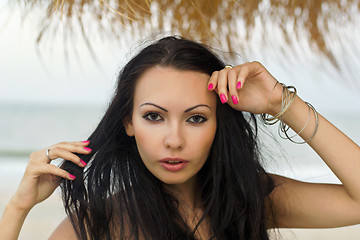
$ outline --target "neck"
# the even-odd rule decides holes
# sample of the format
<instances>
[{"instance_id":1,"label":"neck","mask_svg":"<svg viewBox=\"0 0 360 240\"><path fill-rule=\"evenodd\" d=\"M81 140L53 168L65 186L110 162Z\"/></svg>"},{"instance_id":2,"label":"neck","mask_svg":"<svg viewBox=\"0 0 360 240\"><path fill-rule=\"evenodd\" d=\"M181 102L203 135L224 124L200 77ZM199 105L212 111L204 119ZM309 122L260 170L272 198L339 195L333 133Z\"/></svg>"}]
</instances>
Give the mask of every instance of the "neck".
<instances>
[{"instance_id":1,"label":"neck","mask_svg":"<svg viewBox=\"0 0 360 240\"><path fill-rule=\"evenodd\" d=\"M196 176L194 178L182 184L178 184L174 185L164 184L164 188L172 194L179 202L179 206L178 210L180 214L186 222L190 229L196 229L195 235L200 239L210 239L211 237L209 234L210 231L208 219L202 222L206 224L197 225L203 214L204 209L202 204L200 190L196 180Z\"/></svg>"},{"instance_id":2,"label":"neck","mask_svg":"<svg viewBox=\"0 0 360 240\"><path fill-rule=\"evenodd\" d=\"M186 208L188 212L189 211L196 211L197 208L201 208L201 198L196 179L196 177L193 177L193 178L184 183L180 184L164 184L164 188L168 191L178 200L180 204L180 208Z\"/></svg>"}]
</instances>

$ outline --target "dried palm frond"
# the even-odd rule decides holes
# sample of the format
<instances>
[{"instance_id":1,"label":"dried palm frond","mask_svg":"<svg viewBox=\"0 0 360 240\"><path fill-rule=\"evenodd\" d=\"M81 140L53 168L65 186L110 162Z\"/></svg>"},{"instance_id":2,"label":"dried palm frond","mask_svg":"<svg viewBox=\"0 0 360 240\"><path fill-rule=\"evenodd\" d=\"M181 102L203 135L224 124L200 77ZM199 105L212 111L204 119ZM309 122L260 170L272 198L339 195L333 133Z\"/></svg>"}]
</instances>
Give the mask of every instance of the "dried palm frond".
<instances>
[{"instance_id":1,"label":"dried palm frond","mask_svg":"<svg viewBox=\"0 0 360 240\"><path fill-rule=\"evenodd\" d=\"M335 0L214 0L176 0L172 1L162 0L52 0L48 1L40 0L17 0L30 10L36 5L47 6L47 12L37 39L39 43L52 27L56 27L56 21L62 21L68 34L72 34L74 26L78 26L87 45L91 48L91 42L89 33L92 26L88 26L88 17L97 23L98 31L107 36L112 36L116 39L124 37L123 31L136 35L146 35L153 31L170 31L192 39L200 40L206 43L219 43L224 50L231 50L244 51L247 43L250 39L254 38L255 28L261 28L260 40L262 44L266 44L268 37L272 35L273 28L280 29L280 36L291 48L294 40L293 33L298 34L297 38L304 37L308 40L310 46L319 53L324 55L336 66L336 61L333 54L327 45L324 36L332 30L328 23L332 21L351 21L351 10L358 12L360 4L358 0L349 0L345 1ZM299 36L297 29L303 29L306 36Z\"/></svg>"}]
</instances>

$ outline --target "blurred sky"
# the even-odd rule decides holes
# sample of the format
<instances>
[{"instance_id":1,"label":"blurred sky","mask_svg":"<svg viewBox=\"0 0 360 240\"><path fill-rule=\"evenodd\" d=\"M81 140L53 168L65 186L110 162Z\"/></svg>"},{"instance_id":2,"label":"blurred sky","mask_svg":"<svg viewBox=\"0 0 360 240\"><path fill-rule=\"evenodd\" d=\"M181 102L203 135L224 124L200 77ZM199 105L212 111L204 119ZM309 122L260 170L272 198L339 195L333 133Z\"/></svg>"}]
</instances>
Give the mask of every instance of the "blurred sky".
<instances>
[{"instance_id":1,"label":"blurred sky","mask_svg":"<svg viewBox=\"0 0 360 240\"><path fill-rule=\"evenodd\" d=\"M119 69L125 58L126 51L121 50L119 46L105 46L95 39L93 40L94 47L98 56L98 64L94 61L84 43L80 40L74 42L77 53L75 54L71 46L67 49L61 36L61 28L60 26L58 37L45 40L41 45L36 45L36 40L40 27L40 19L36 12L23 19L18 7L10 7L0 2L0 103L19 103L30 104L34 103L49 104L70 104L101 105L110 98L113 91L114 80ZM67 61L65 55L69 53Z\"/></svg>"},{"instance_id":2,"label":"blurred sky","mask_svg":"<svg viewBox=\"0 0 360 240\"><path fill-rule=\"evenodd\" d=\"M128 58L127 53L132 46L120 46L120 44L105 42L95 35L90 38L97 55L98 65L92 58L80 37L74 38L71 43L73 47L64 47L61 24L55 38L47 37L39 46L35 43L40 27L39 12L35 12L24 19L16 4L7 5L6 1L0 0L0 104L16 103L25 104L33 103L52 104L70 104L103 105L108 102L113 92L114 82L118 71ZM305 57L299 58L289 55L289 60L280 55L271 47L263 48L255 42L253 47L258 50L248 54L248 60L260 60L278 80L289 85L293 84L297 87L299 95L304 99L310 102L320 111L349 111L360 112L360 91L351 87L348 80L344 79L333 70L325 70L313 61L314 57ZM339 53L337 57L343 57L345 61L340 61L350 69L353 75L347 77L359 76L360 68L357 63L347 63L345 54ZM356 39L360 39L359 29L351 29L344 26L341 30L346 32L352 39L351 44L357 43ZM65 49L67 48L68 62L65 58ZM360 79L355 79L360 84Z\"/></svg>"}]
</instances>

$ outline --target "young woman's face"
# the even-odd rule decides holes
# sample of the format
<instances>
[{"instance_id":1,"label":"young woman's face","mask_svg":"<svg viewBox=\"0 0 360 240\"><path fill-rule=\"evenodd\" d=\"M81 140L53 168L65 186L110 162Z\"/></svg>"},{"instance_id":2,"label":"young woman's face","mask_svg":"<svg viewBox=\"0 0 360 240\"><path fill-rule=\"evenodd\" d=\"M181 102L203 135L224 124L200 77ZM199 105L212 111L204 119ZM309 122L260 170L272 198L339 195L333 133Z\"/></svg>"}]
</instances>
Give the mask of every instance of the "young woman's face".
<instances>
[{"instance_id":1,"label":"young woman's face","mask_svg":"<svg viewBox=\"0 0 360 240\"><path fill-rule=\"evenodd\" d=\"M209 75L202 73L190 71L180 71L173 68L167 68L157 66L148 70L138 79L135 91L133 111L131 121L125 124L127 135L135 137L139 153L145 165L153 175L166 184L181 184L193 179L205 163L209 153L216 131L216 94L207 90L207 84Z\"/></svg>"}]
</instances>

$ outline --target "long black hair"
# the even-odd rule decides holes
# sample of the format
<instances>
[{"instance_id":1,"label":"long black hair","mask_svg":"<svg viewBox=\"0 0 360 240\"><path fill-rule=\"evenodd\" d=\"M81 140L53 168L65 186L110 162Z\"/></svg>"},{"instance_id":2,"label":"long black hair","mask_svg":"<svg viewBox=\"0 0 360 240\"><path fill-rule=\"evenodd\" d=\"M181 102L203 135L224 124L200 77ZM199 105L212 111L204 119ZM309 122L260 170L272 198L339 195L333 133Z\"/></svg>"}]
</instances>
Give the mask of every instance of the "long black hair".
<instances>
[{"instance_id":1,"label":"long black hair","mask_svg":"<svg viewBox=\"0 0 360 240\"><path fill-rule=\"evenodd\" d=\"M189 70L208 74L223 69L225 65L216 54L203 45L177 36L172 36L161 39L145 48L126 64L118 77L117 90L104 116L95 130L88 139L93 150L91 154L79 156L89 164L83 169L68 161L61 167L78 177L73 181L63 180L61 184L65 209L80 239L150 239L161 240L196 239L195 234L196 229L191 229L178 211L178 200L164 189L160 181L150 173L143 163L139 155L134 137L130 137L125 133L124 120L131 116L136 81L145 71L154 66L171 67L180 70ZM211 239L268 239L267 226L268 212L265 205L269 194L274 188L272 180L260 164L257 143L257 125L255 116L232 109L228 104L223 104L217 99L217 129L208 159L198 174L198 178L204 210L204 214L200 221L209 219Z\"/></svg>"}]
</instances>

